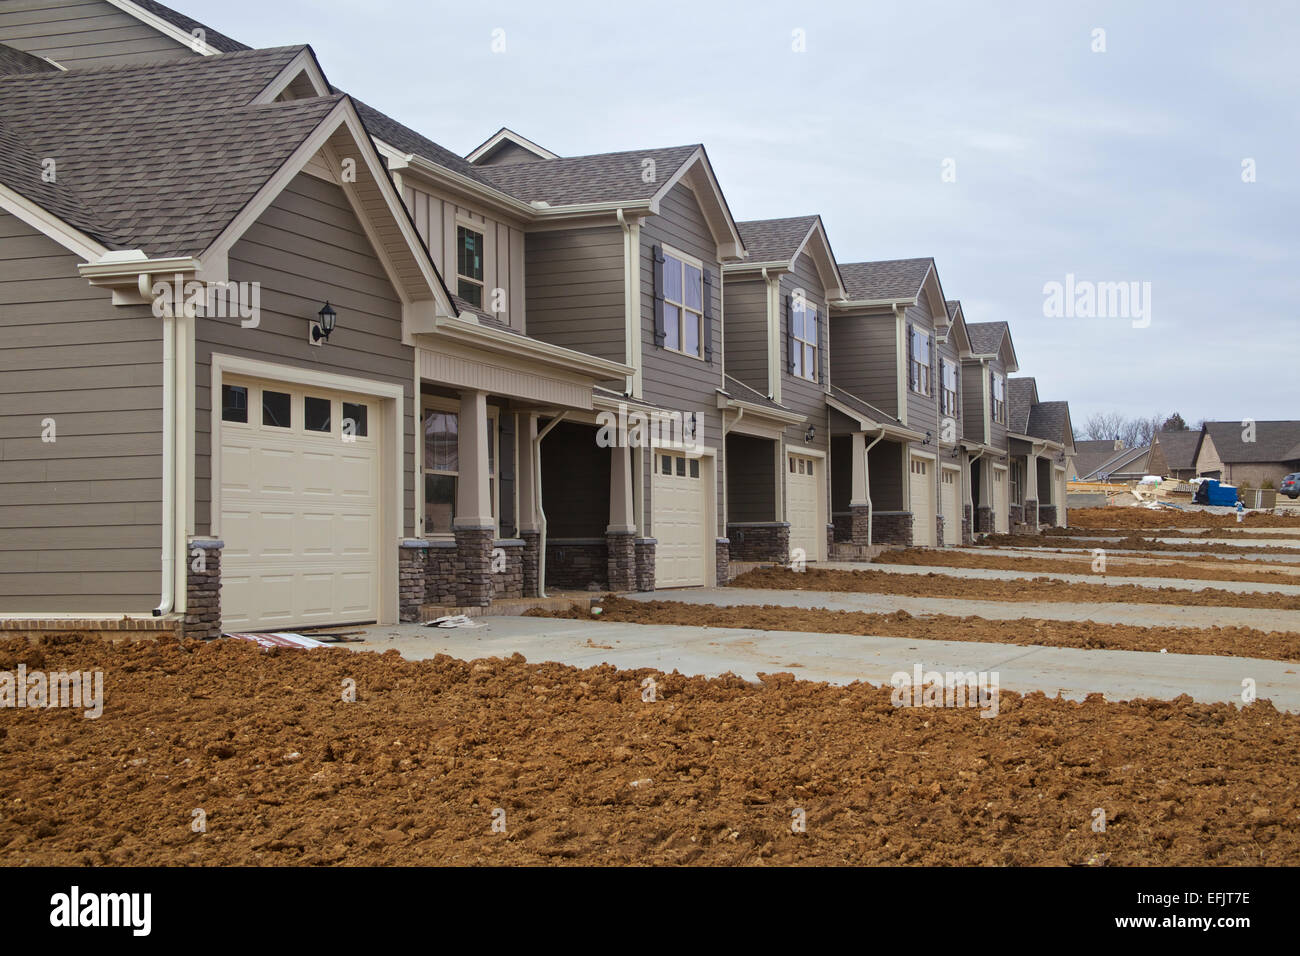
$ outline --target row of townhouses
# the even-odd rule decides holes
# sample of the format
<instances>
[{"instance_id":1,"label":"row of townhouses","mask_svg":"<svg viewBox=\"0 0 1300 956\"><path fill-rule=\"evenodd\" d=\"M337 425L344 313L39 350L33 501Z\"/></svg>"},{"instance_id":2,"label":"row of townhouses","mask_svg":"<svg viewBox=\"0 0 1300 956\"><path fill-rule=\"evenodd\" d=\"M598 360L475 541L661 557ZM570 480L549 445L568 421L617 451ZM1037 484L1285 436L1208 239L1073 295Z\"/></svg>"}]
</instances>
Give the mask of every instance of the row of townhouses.
<instances>
[{"instance_id":1,"label":"row of townhouses","mask_svg":"<svg viewBox=\"0 0 1300 956\"><path fill-rule=\"evenodd\" d=\"M1007 322L969 323L930 259L839 262L820 216L737 222L702 145L562 157L505 128L463 157L331 86L309 46L255 50L147 0L17 0L0 9L0 611L12 625L65 614L198 633L418 619L423 605L464 606L565 590L667 588L725 583L732 562L860 558L880 544L956 545L979 533L1065 523L1065 473L1073 448L1067 403L1043 400L1020 368Z\"/></svg>"}]
</instances>

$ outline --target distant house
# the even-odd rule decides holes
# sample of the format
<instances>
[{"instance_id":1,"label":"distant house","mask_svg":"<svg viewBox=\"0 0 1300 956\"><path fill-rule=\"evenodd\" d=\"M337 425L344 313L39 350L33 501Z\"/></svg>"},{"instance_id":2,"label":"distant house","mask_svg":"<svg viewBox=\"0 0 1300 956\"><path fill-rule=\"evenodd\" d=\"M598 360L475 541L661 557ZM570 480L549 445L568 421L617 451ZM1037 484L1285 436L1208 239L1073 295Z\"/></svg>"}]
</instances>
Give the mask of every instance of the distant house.
<instances>
[{"instance_id":1,"label":"distant house","mask_svg":"<svg viewBox=\"0 0 1300 956\"><path fill-rule=\"evenodd\" d=\"M1202 429L1195 464L1195 475L1220 479L1226 482L1261 487L1268 482L1276 489L1285 474L1300 470L1300 421L1259 421L1251 423L1233 422L1206 422Z\"/></svg>"},{"instance_id":2,"label":"distant house","mask_svg":"<svg viewBox=\"0 0 1300 956\"><path fill-rule=\"evenodd\" d=\"M1200 448L1202 432L1198 430L1172 430L1159 432L1154 435L1147 464L1150 473L1167 477L1186 479L1196 477L1196 459Z\"/></svg>"},{"instance_id":3,"label":"distant house","mask_svg":"<svg viewBox=\"0 0 1300 956\"><path fill-rule=\"evenodd\" d=\"M1075 445L1076 453L1070 464L1067 476L1070 481L1088 480L1086 476L1096 474L1100 467L1114 458L1124 447L1120 439L1107 439L1103 440L1076 440Z\"/></svg>"}]
</instances>

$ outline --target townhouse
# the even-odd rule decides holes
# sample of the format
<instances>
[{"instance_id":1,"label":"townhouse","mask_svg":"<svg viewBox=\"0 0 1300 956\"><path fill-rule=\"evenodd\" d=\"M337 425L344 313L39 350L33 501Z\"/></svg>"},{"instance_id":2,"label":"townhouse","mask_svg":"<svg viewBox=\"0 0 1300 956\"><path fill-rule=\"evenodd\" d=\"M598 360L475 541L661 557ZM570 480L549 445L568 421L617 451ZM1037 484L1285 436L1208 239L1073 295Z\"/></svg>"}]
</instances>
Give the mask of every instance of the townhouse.
<instances>
[{"instance_id":1,"label":"townhouse","mask_svg":"<svg viewBox=\"0 0 1300 956\"><path fill-rule=\"evenodd\" d=\"M1034 531L1043 526L1066 526L1066 479L1068 459L1075 453L1067 403L1062 401L1040 402L1035 378L1030 377L1011 378L1008 383L1008 445L1010 460L1010 510L1013 525L1019 523Z\"/></svg>"},{"instance_id":2,"label":"townhouse","mask_svg":"<svg viewBox=\"0 0 1300 956\"><path fill-rule=\"evenodd\" d=\"M184 628L189 634L419 619L429 610L563 590L640 590L725 583L731 560L812 561L865 556L874 544L957 544L1008 522L1013 448L1035 472L1068 438L1068 415L1030 417L1009 432L1006 373L1018 370L1005 322L967 326L959 302L945 300L933 259L838 265L820 216L736 223L702 145L565 157L505 128L463 157L331 86L308 46L254 51L159 4L121 0L44 0L0 11L0 324L6 331L0 387L0 612L12 627L62 614ZM1040 515L1057 500L1033 490Z\"/></svg>"}]
</instances>

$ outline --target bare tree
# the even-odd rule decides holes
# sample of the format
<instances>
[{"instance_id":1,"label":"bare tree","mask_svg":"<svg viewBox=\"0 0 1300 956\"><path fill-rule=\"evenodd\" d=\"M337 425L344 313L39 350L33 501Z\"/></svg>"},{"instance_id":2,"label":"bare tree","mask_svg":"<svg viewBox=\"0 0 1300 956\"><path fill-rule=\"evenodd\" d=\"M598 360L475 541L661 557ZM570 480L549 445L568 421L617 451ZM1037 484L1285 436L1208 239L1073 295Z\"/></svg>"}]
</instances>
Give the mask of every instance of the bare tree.
<instances>
[{"instance_id":1,"label":"bare tree","mask_svg":"<svg viewBox=\"0 0 1300 956\"><path fill-rule=\"evenodd\" d=\"M1089 416L1084 424L1084 438L1088 440L1115 440L1121 438L1125 423L1124 416L1118 412L1098 412Z\"/></svg>"},{"instance_id":2,"label":"bare tree","mask_svg":"<svg viewBox=\"0 0 1300 956\"><path fill-rule=\"evenodd\" d=\"M1157 414L1147 417L1139 417L1124 420L1120 433L1120 437L1126 448L1137 448L1149 445L1154 435L1159 429L1166 416Z\"/></svg>"}]
</instances>

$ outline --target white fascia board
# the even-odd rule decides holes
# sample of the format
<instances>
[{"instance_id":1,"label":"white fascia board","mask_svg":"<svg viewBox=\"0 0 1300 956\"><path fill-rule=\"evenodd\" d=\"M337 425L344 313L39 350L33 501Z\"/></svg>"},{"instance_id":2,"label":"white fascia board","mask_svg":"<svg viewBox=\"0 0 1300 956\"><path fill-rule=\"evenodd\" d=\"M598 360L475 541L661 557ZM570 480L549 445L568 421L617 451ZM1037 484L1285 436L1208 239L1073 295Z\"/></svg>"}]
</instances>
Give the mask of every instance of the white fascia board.
<instances>
[{"instance_id":1,"label":"white fascia board","mask_svg":"<svg viewBox=\"0 0 1300 956\"><path fill-rule=\"evenodd\" d=\"M433 184L460 191L499 211L504 211L518 218L529 219L538 211L529 204L431 161L418 154L403 152L375 137L376 144L387 159L390 171L400 170L404 173L410 170L427 179Z\"/></svg>"},{"instance_id":2,"label":"white fascia board","mask_svg":"<svg viewBox=\"0 0 1300 956\"><path fill-rule=\"evenodd\" d=\"M741 274L749 272L754 272L760 275L765 269L770 273L783 273L792 271L793 262L789 261L770 261L756 262L744 261L735 263L725 263L722 267L724 274Z\"/></svg>"},{"instance_id":3,"label":"white fascia board","mask_svg":"<svg viewBox=\"0 0 1300 956\"><path fill-rule=\"evenodd\" d=\"M330 96L332 92L309 49L304 49L253 99L252 104L261 105L274 102L285 89L290 86L300 73L306 73L315 91L318 96Z\"/></svg>"},{"instance_id":4,"label":"white fascia board","mask_svg":"<svg viewBox=\"0 0 1300 956\"><path fill-rule=\"evenodd\" d=\"M91 262L99 259L109 251L106 247L51 213L43 207L0 183L0 209L13 215L21 221L40 232L75 254Z\"/></svg>"},{"instance_id":5,"label":"white fascia board","mask_svg":"<svg viewBox=\"0 0 1300 956\"><path fill-rule=\"evenodd\" d=\"M758 404L729 396L720 395L720 406L733 410L744 409L746 418L756 417L787 425L793 425L804 424L807 420L807 416Z\"/></svg>"},{"instance_id":6,"label":"white fascia board","mask_svg":"<svg viewBox=\"0 0 1300 956\"><path fill-rule=\"evenodd\" d=\"M196 36L187 32L166 20L128 0L105 0L111 5L134 17L162 34L185 46L194 52L207 56L216 55L221 53Z\"/></svg>"},{"instance_id":7,"label":"white fascia board","mask_svg":"<svg viewBox=\"0 0 1300 956\"><path fill-rule=\"evenodd\" d=\"M511 130L504 127L465 157L467 161L473 163L483 156L490 152L501 142L508 141L544 159L556 159L560 158L558 154L552 152Z\"/></svg>"},{"instance_id":8,"label":"white fascia board","mask_svg":"<svg viewBox=\"0 0 1300 956\"><path fill-rule=\"evenodd\" d=\"M855 300L843 299L829 302L831 308L842 310L865 308L896 307L911 307L917 304L916 297L904 298L875 299L867 300Z\"/></svg>"},{"instance_id":9,"label":"white fascia board","mask_svg":"<svg viewBox=\"0 0 1300 956\"><path fill-rule=\"evenodd\" d=\"M727 236L720 236L715 233L713 237L718 248L718 257L742 260L746 254L744 244L724 196L707 160L703 147L699 147L682 163L676 171L651 198L651 210L656 213L663 198L698 165L702 172L725 222ZM705 212L706 220L710 220L710 231L714 231L711 217Z\"/></svg>"}]
</instances>

